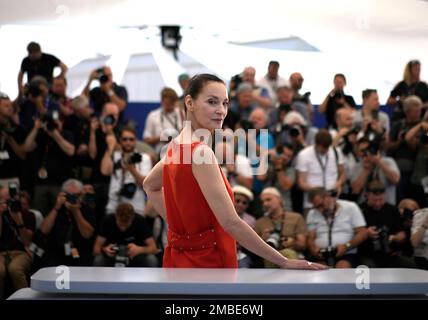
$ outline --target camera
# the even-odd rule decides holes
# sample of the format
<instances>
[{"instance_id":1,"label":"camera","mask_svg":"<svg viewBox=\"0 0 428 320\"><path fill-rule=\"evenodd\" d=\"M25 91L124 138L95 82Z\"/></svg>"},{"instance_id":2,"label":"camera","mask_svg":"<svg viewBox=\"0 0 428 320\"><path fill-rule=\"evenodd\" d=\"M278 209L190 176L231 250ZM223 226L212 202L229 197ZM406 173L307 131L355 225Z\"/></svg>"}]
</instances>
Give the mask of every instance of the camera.
<instances>
[{"instance_id":1,"label":"camera","mask_svg":"<svg viewBox=\"0 0 428 320\"><path fill-rule=\"evenodd\" d=\"M107 75L104 74L104 68L99 68L96 70L99 76L99 79L98 79L101 84L108 82L109 79Z\"/></svg>"},{"instance_id":2,"label":"camera","mask_svg":"<svg viewBox=\"0 0 428 320\"><path fill-rule=\"evenodd\" d=\"M9 190L10 198L7 202L7 204L9 208L12 213L16 213L21 211L21 203L19 199L19 190L17 184L13 183L10 183L9 186Z\"/></svg>"},{"instance_id":3,"label":"camera","mask_svg":"<svg viewBox=\"0 0 428 320\"><path fill-rule=\"evenodd\" d=\"M387 254L390 252L389 235L389 230L387 226L383 226L379 229L377 229L378 231L378 238L374 239L372 239L373 250L377 252L382 252Z\"/></svg>"},{"instance_id":4,"label":"camera","mask_svg":"<svg viewBox=\"0 0 428 320\"><path fill-rule=\"evenodd\" d=\"M413 211L411 209L407 208L405 208L402 215L405 220L407 220L412 221L413 219Z\"/></svg>"},{"instance_id":5,"label":"camera","mask_svg":"<svg viewBox=\"0 0 428 320\"><path fill-rule=\"evenodd\" d=\"M295 96L293 99L293 101L304 102L302 103L308 104L309 102L310 97L311 93L312 92L306 92L306 93L300 96Z\"/></svg>"},{"instance_id":6,"label":"camera","mask_svg":"<svg viewBox=\"0 0 428 320\"><path fill-rule=\"evenodd\" d=\"M291 111L292 109L291 105L289 104L282 104L278 107L278 111L279 113L283 112L287 113Z\"/></svg>"},{"instance_id":7,"label":"camera","mask_svg":"<svg viewBox=\"0 0 428 320\"><path fill-rule=\"evenodd\" d=\"M420 138L420 142L423 144L428 144L428 132L425 132L421 134Z\"/></svg>"},{"instance_id":8,"label":"camera","mask_svg":"<svg viewBox=\"0 0 428 320\"><path fill-rule=\"evenodd\" d=\"M106 115L108 116L104 117L103 123L105 124L103 125L113 125L115 123L115 119L113 115Z\"/></svg>"},{"instance_id":9,"label":"camera","mask_svg":"<svg viewBox=\"0 0 428 320\"><path fill-rule=\"evenodd\" d=\"M5 122L7 123L0 123L0 132L2 132L8 135L10 135L14 133L16 129L16 126L10 121Z\"/></svg>"},{"instance_id":10,"label":"camera","mask_svg":"<svg viewBox=\"0 0 428 320\"><path fill-rule=\"evenodd\" d=\"M128 250L127 245L118 245L113 247L113 252L114 250L116 254L115 258L115 262L114 267L126 267L129 265Z\"/></svg>"},{"instance_id":11,"label":"camera","mask_svg":"<svg viewBox=\"0 0 428 320\"><path fill-rule=\"evenodd\" d=\"M134 152L129 158L127 162L127 164L136 164L141 162L142 161L142 157L140 153L136 152Z\"/></svg>"},{"instance_id":12,"label":"camera","mask_svg":"<svg viewBox=\"0 0 428 320\"><path fill-rule=\"evenodd\" d=\"M243 80L242 79L241 74L238 74L236 75L231 78L231 82L233 83L233 88L231 89L235 90L237 89L240 84L241 84Z\"/></svg>"},{"instance_id":13,"label":"camera","mask_svg":"<svg viewBox=\"0 0 428 320\"><path fill-rule=\"evenodd\" d=\"M266 242L268 244L272 247L276 249L279 249L281 242L282 239L281 238L282 222L280 221L276 221L275 224L275 228L272 230L270 235Z\"/></svg>"},{"instance_id":14,"label":"camera","mask_svg":"<svg viewBox=\"0 0 428 320\"><path fill-rule=\"evenodd\" d=\"M41 115L40 119L42 123L46 128L48 131L52 131L58 128L56 121L60 120L59 119L59 112L55 110L51 111L46 112L44 115Z\"/></svg>"},{"instance_id":15,"label":"camera","mask_svg":"<svg viewBox=\"0 0 428 320\"><path fill-rule=\"evenodd\" d=\"M288 125L283 129L286 129L291 137L295 138L299 136L301 131L300 130L300 126L298 125Z\"/></svg>"},{"instance_id":16,"label":"camera","mask_svg":"<svg viewBox=\"0 0 428 320\"><path fill-rule=\"evenodd\" d=\"M132 199L134 196L137 190L137 185L134 183L128 183L124 184L119 192L119 195L128 199Z\"/></svg>"},{"instance_id":17,"label":"camera","mask_svg":"<svg viewBox=\"0 0 428 320\"><path fill-rule=\"evenodd\" d=\"M321 249L320 252L321 257L324 259L329 267L334 267L335 265L336 260L335 259L337 252L337 248L332 246L328 246L328 247Z\"/></svg>"},{"instance_id":18,"label":"camera","mask_svg":"<svg viewBox=\"0 0 428 320\"><path fill-rule=\"evenodd\" d=\"M31 83L28 87L27 92L31 97L36 98L40 96L41 96L42 92L39 86L39 84L35 85L33 84L32 86Z\"/></svg>"},{"instance_id":19,"label":"camera","mask_svg":"<svg viewBox=\"0 0 428 320\"><path fill-rule=\"evenodd\" d=\"M371 111L371 116L373 120L378 120L379 118L379 110L377 109Z\"/></svg>"},{"instance_id":20,"label":"camera","mask_svg":"<svg viewBox=\"0 0 428 320\"><path fill-rule=\"evenodd\" d=\"M71 204L73 205L77 203L79 198L79 195L66 193L65 198L66 196L66 201Z\"/></svg>"},{"instance_id":21,"label":"camera","mask_svg":"<svg viewBox=\"0 0 428 320\"><path fill-rule=\"evenodd\" d=\"M330 94L331 99L336 100L338 100L344 97L344 94L342 90L336 90Z\"/></svg>"}]
</instances>

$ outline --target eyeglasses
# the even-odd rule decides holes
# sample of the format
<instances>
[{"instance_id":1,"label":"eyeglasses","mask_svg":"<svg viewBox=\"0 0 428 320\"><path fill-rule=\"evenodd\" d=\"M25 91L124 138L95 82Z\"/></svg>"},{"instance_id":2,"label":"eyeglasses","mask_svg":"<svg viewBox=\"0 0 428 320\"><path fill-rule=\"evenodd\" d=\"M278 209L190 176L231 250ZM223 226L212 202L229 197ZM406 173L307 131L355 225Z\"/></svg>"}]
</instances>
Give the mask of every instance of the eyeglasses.
<instances>
[{"instance_id":1,"label":"eyeglasses","mask_svg":"<svg viewBox=\"0 0 428 320\"><path fill-rule=\"evenodd\" d=\"M135 141L135 138L127 137L123 137L122 136L121 141L132 141L130 142Z\"/></svg>"},{"instance_id":2,"label":"eyeglasses","mask_svg":"<svg viewBox=\"0 0 428 320\"><path fill-rule=\"evenodd\" d=\"M248 201L236 199L235 201L237 204L241 204L246 205L248 204Z\"/></svg>"}]
</instances>

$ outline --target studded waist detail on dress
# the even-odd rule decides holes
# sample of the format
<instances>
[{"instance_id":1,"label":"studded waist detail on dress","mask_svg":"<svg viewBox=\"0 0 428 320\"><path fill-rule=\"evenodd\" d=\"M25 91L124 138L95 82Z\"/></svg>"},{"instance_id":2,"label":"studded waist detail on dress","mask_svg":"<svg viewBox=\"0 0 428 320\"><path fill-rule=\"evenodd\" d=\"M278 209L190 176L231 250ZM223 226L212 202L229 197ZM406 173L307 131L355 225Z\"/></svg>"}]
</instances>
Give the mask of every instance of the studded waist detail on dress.
<instances>
[{"instance_id":1,"label":"studded waist detail on dress","mask_svg":"<svg viewBox=\"0 0 428 320\"><path fill-rule=\"evenodd\" d=\"M183 235L176 233L168 229L168 245L173 249L180 251L190 251L201 250L217 246L216 237L216 232L212 227L211 229L201 232L193 234L189 234Z\"/></svg>"}]
</instances>

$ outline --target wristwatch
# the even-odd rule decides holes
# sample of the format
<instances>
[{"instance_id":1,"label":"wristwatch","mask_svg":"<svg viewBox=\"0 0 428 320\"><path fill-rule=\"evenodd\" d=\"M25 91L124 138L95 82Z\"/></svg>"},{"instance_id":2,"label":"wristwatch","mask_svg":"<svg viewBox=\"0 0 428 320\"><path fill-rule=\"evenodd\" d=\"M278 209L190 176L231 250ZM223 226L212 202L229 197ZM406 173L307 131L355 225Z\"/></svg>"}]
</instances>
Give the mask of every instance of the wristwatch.
<instances>
[{"instance_id":1,"label":"wristwatch","mask_svg":"<svg viewBox=\"0 0 428 320\"><path fill-rule=\"evenodd\" d=\"M348 241L345 245L348 250L351 248L351 243L349 242Z\"/></svg>"}]
</instances>

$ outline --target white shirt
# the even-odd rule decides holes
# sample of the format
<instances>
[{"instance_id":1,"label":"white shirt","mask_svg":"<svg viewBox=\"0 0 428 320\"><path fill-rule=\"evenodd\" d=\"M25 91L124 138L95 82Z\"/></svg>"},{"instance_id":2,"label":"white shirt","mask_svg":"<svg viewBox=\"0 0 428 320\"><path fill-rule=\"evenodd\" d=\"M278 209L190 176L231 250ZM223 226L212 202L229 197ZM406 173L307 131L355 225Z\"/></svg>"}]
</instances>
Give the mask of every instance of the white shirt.
<instances>
[{"instance_id":1,"label":"white shirt","mask_svg":"<svg viewBox=\"0 0 428 320\"><path fill-rule=\"evenodd\" d=\"M110 182L109 193L109 199L106 208L107 213L114 213L119 203L119 197L118 192L120 191L122 184L122 170L118 169L113 172L111 176ZM145 200L144 192L142 188L137 186L137 189L133 198L132 199L128 199L124 197L121 197L120 201L132 204L136 213L143 215ZM141 153L142 159L140 163L135 164L137 171L143 176L147 176L151 169L152 168L152 164L150 156L144 153ZM127 171L124 180L124 184L129 183L136 183L135 179L129 171ZM113 162L115 163L121 159L121 151L115 151L113 155Z\"/></svg>"},{"instance_id":2,"label":"white shirt","mask_svg":"<svg viewBox=\"0 0 428 320\"><path fill-rule=\"evenodd\" d=\"M162 107L154 110L149 113L146 120L144 129L143 138L148 138L161 137L161 142L154 147L157 149L159 144L161 146L167 142L170 135L174 138L181 130L183 126L183 122L178 108L176 108L171 112L166 115Z\"/></svg>"},{"instance_id":3,"label":"white shirt","mask_svg":"<svg viewBox=\"0 0 428 320\"><path fill-rule=\"evenodd\" d=\"M418 231L418 230L422 225L428 214L428 208L424 208L417 211L415 213L413 217L411 232L413 234ZM417 257L423 257L427 259L428 259L428 229L427 231L426 229L421 242L415 249L414 247L414 256Z\"/></svg>"},{"instance_id":4,"label":"white shirt","mask_svg":"<svg viewBox=\"0 0 428 320\"><path fill-rule=\"evenodd\" d=\"M315 151L315 146L309 146L302 150L298 155L297 159L296 170L303 173L307 173L306 182L315 187L323 187L328 190L334 189L339 175L338 168L336 161L336 156L332 147L330 147L326 155L317 155ZM344 164L344 158L342 152L336 148L338 161L339 166ZM305 191L304 198L304 208L310 208L311 206L308 200L307 194Z\"/></svg>"},{"instance_id":5,"label":"white shirt","mask_svg":"<svg viewBox=\"0 0 428 320\"><path fill-rule=\"evenodd\" d=\"M270 79L266 74L264 77L260 79L257 83L258 86L265 88L268 92L270 98L272 99L273 105L275 104L277 100L277 96L276 92L277 88L284 86L288 86L290 84L289 83L286 79L279 76L274 80Z\"/></svg>"},{"instance_id":6,"label":"white shirt","mask_svg":"<svg viewBox=\"0 0 428 320\"><path fill-rule=\"evenodd\" d=\"M355 233L354 229L360 227L366 226L366 222L360 208L355 203L344 200L337 200L338 208L336 212L332 230L332 246L336 246L340 244L345 244L353 238ZM318 247L323 248L328 247L328 232L329 228L323 214L316 209L309 210L309 212L306 219L308 230L316 230L316 237L315 242ZM356 247L346 252L349 253L356 253Z\"/></svg>"}]
</instances>

